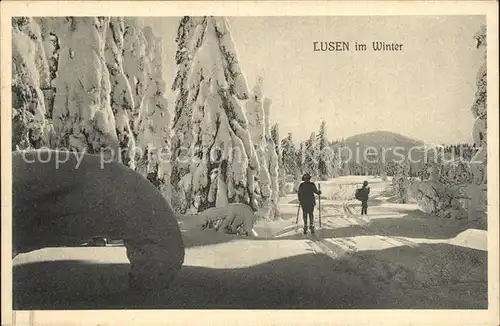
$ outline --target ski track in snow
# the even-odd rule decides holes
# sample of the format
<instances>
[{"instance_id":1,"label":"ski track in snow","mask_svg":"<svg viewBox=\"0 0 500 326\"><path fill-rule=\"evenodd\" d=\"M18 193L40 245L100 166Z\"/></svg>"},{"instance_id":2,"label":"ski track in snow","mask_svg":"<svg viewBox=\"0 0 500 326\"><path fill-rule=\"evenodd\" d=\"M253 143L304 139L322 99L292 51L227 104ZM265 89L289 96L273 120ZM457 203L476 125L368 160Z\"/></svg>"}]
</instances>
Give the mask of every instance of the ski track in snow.
<instances>
[{"instance_id":1,"label":"ski track in snow","mask_svg":"<svg viewBox=\"0 0 500 326\"><path fill-rule=\"evenodd\" d=\"M417 248L421 244L444 243L448 243L456 245L461 245L454 240L460 236L450 239L415 239L404 237L391 235L384 229L371 222L370 215L365 216L354 214L354 207L357 202L349 192L355 189L350 187L358 183L352 182L335 184L340 191L324 199L342 199L342 203L338 207L334 206L331 210L339 211L339 214L334 214L322 215L322 227L317 230L317 234L313 236L308 234L303 237L309 245L315 248L314 253L320 253L325 254L333 259L337 259L341 256L346 255L352 257L352 255L360 250L355 241L347 237L336 237L323 238L321 235L323 229L336 229L346 226L360 227L368 234L382 242L385 242L389 248L406 246L412 248ZM298 235L302 230L300 223L281 229L272 236L278 238L288 235L293 231ZM383 188L377 188L372 190L371 200L379 199L381 192L388 189L386 184ZM438 261L441 259L441 254L430 248L426 251L426 255L430 256ZM402 215L399 213L384 213L383 218L393 217L397 218ZM322 206L321 211L323 214L329 211ZM468 239L469 235L465 235L464 241ZM338 223L342 220L342 224Z\"/></svg>"}]
</instances>

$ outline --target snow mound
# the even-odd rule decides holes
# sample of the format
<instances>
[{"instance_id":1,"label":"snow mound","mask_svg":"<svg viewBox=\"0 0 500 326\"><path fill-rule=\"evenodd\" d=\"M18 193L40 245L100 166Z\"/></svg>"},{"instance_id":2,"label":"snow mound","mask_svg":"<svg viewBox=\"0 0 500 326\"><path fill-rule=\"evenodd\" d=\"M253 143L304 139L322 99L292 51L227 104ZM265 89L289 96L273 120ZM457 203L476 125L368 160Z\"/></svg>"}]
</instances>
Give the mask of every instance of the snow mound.
<instances>
[{"instance_id":1,"label":"snow mound","mask_svg":"<svg viewBox=\"0 0 500 326\"><path fill-rule=\"evenodd\" d=\"M487 251L487 231L483 230L472 229L468 229L460 233L454 238L449 243L459 246L471 248L479 250Z\"/></svg>"},{"instance_id":2,"label":"snow mound","mask_svg":"<svg viewBox=\"0 0 500 326\"><path fill-rule=\"evenodd\" d=\"M180 231L172 209L160 192L151 183L138 173L117 162L113 162L102 165L101 156L50 150L30 150L32 151L15 152L12 157L13 165L13 217L14 233L13 254L22 253L46 247L76 245L87 239L97 236L123 240L131 266L130 273L130 286L143 289L156 289L168 285L175 277L182 265L185 253Z\"/></svg>"},{"instance_id":3,"label":"snow mound","mask_svg":"<svg viewBox=\"0 0 500 326\"><path fill-rule=\"evenodd\" d=\"M252 236L258 236L254 229L254 226L257 220L257 216L253 211L251 207L242 203L232 203L222 207L211 207L198 214L192 215L182 215L178 218L181 229L185 232L192 232L189 230L213 230L224 233L231 234L247 235Z\"/></svg>"},{"instance_id":4,"label":"snow mound","mask_svg":"<svg viewBox=\"0 0 500 326\"><path fill-rule=\"evenodd\" d=\"M433 214L439 217L455 219L463 219L467 217L467 214L459 200L455 196L451 187L436 181L426 180L428 181L419 182L412 184L409 189L410 196L415 199L421 210L426 213Z\"/></svg>"}]
</instances>

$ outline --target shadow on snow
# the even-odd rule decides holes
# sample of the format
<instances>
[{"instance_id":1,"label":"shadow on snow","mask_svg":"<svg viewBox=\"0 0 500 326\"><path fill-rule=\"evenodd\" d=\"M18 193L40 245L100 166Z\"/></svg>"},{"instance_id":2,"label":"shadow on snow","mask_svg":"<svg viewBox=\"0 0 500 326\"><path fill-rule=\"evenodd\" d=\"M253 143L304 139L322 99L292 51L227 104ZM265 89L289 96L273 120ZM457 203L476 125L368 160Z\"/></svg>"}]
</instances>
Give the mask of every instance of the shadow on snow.
<instances>
[{"instance_id":1,"label":"shadow on snow","mask_svg":"<svg viewBox=\"0 0 500 326\"><path fill-rule=\"evenodd\" d=\"M420 245L416 248L402 247L362 252L334 260L323 254L305 254L276 260L246 268L221 269L191 266L183 266L177 279L168 289L144 294L136 294L126 291L129 264L95 264L83 261L69 261L39 262L16 266L13 270L14 309L180 309L196 309L207 308L230 309L386 309L394 308L467 309L487 308L486 252L442 244ZM430 251L442 255L443 259L439 261L429 260L426 251Z\"/></svg>"}]
</instances>

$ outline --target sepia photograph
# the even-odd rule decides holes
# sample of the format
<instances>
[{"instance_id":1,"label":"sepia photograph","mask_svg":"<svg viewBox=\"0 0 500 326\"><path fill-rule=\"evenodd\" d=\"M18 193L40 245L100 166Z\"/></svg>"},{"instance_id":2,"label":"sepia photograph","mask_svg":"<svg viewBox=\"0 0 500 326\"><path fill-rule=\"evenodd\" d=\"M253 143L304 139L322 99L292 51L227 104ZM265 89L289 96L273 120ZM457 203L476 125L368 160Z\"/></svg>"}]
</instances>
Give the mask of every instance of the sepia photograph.
<instances>
[{"instance_id":1,"label":"sepia photograph","mask_svg":"<svg viewBox=\"0 0 500 326\"><path fill-rule=\"evenodd\" d=\"M498 199L491 203L491 191L498 197L498 189L488 187L488 167L492 161L498 166L498 152L489 154L487 130L499 126L488 121L490 79L499 75L489 76L488 48L491 32L486 14L370 15L212 15L210 10L206 15L60 15L11 15L9 75L2 71L2 93L8 82L9 102L2 101L2 130L8 124L9 138L2 141L2 156L11 159L11 220L8 225L2 211L2 229L7 225L11 233L12 310L21 311L78 310L378 310L459 310L488 311L491 307L491 266L490 227L498 228ZM498 171L491 176L498 187Z\"/></svg>"}]
</instances>

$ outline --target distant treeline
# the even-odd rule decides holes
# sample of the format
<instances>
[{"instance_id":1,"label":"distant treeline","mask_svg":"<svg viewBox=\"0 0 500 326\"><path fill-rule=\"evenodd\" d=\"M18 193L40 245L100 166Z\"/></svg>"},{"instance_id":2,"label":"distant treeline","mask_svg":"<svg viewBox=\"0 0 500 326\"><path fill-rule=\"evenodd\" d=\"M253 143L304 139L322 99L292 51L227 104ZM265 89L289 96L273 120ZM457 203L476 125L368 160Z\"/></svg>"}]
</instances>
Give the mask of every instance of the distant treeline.
<instances>
[{"instance_id":1,"label":"distant treeline","mask_svg":"<svg viewBox=\"0 0 500 326\"><path fill-rule=\"evenodd\" d=\"M343 138L331 141L326 138L326 124L323 120L317 133L312 133L308 140L301 142L297 149L292 140L292 134L281 140L280 161L286 175L299 176L304 173L308 173L322 180L343 175L381 175L384 171L387 176L394 176L400 168L401 160L393 160L396 156L389 150L379 157L385 156L385 160L378 160L371 156L354 155L351 159L347 159L343 152L334 149L345 146L345 142ZM403 144L405 157L410 157L409 161L405 163L409 165L408 177L426 178L428 164L442 164L456 162L463 164L469 162L478 149L473 144L465 143L457 144L443 144L434 148L428 148L426 154L424 147L411 150L407 144ZM360 144L359 149L362 154L365 147Z\"/></svg>"}]
</instances>

